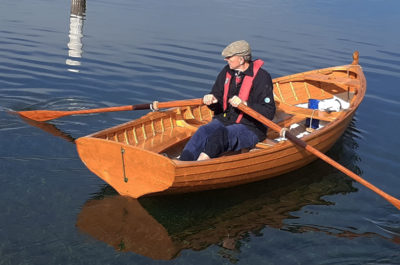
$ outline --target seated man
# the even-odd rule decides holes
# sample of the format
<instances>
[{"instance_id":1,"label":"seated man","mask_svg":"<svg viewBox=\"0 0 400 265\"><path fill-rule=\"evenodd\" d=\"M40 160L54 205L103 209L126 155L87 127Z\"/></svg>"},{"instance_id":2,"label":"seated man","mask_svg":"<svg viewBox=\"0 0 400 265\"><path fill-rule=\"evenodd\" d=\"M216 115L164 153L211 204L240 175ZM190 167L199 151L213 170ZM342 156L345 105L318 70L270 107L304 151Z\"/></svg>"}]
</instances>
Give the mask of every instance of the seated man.
<instances>
[{"instance_id":1,"label":"seated man","mask_svg":"<svg viewBox=\"0 0 400 265\"><path fill-rule=\"evenodd\" d=\"M242 40L231 43L222 51L222 55L228 63L219 74L216 80L211 92L203 97L203 101L210 109L214 111L214 119L209 123L200 127L186 145L181 154L180 160L186 161L203 160L217 157L223 153L229 151L238 151L245 148L253 148L259 141L263 141L266 137L267 127L254 119L242 113L236 107L241 103L245 104L269 119L273 119L276 109L273 94L273 86L271 78L268 72L261 68L263 61L259 60L252 61L251 50L249 45L246 41Z\"/></svg>"}]
</instances>

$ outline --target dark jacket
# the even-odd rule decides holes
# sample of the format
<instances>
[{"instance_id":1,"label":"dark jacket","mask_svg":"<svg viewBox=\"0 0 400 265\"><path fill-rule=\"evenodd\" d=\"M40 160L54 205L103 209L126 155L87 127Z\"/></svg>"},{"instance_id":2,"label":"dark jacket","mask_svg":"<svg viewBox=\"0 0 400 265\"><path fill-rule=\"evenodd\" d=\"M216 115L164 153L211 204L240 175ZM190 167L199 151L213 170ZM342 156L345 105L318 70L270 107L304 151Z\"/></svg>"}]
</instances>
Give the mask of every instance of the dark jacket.
<instances>
[{"instance_id":1,"label":"dark jacket","mask_svg":"<svg viewBox=\"0 0 400 265\"><path fill-rule=\"evenodd\" d=\"M265 70L261 68L254 79L247 103L248 106L269 119L273 119L276 110L273 93L273 86L270 74ZM240 111L236 108L235 108L228 103L228 108L224 113L223 109L223 103L224 85L226 77L226 72L229 71L232 76L229 88L228 99L232 98L235 95L239 94L241 84L236 85L235 76L235 71L230 69L227 64L218 75L211 92L218 100L218 102L209 106L210 109L214 111L215 117L225 125L235 124ZM250 116L244 115L240 123L246 125L250 129L256 133L260 141L264 140L266 137L267 127ZM251 61L249 68L242 73L245 75L253 76L253 64Z\"/></svg>"}]
</instances>

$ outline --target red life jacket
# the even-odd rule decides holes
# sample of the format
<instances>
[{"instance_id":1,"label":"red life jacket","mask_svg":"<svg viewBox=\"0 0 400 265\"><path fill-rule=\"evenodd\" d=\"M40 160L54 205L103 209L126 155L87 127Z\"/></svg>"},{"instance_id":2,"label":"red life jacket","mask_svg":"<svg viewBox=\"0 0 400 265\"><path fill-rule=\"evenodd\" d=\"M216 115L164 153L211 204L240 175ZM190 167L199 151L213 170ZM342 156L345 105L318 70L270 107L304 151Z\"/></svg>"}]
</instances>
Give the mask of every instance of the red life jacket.
<instances>
[{"instance_id":1,"label":"red life jacket","mask_svg":"<svg viewBox=\"0 0 400 265\"><path fill-rule=\"evenodd\" d=\"M262 60L258 59L253 62L253 76L251 76L245 75L238 95L241 100L246 101L248 100L251 88L253 84L253 81L257 74L259 69L261 68L264 63ZM228 95L230 83L232 75L227 71L226 76L224 87L223 108L224 112L227 108L228 104ZM240 113L236 121L236 124L240 122L243 116L243 113Z\"/></svg>"}]
</instances>

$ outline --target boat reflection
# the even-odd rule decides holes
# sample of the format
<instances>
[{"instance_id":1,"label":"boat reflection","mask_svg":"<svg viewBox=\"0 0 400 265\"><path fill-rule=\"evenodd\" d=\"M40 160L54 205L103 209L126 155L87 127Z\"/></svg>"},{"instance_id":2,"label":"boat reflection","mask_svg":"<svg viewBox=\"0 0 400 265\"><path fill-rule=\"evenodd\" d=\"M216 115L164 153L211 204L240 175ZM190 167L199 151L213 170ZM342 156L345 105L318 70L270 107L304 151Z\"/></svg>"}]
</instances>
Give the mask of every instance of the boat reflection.
<instances>
[{"instance_id":1,"label":"boat reflection","mask_svg":"<svg viewBox=\"0 0 400 265\"><path fill-rule=\"evenodd\" d=\"M69 51L68 53L69 57L65 63L71 67L67 71L75 72L79 72L79 69L76 67L81 65L79 58L83 57L82 56L82 51L83 43L82 45L83 31L83 26L85 18L86 6L86 0L71 0L70 26L69 33L69 41L68 45Z\"/></svg>"},{"instance_id":2,"label":"boat reflection","mask_svg":"<svg viewBox=\"0 0 400 265\"><path fill-rule=\"evenodd\" d=\"M363 236L375 236L371 234L359 234L349 231L344 231L333 228L317 226L288 225L284 222L295 217L290 214L307 205L328 205L332 203L321 198L325 195L353 192L356 190L348 178L339 176L321 161L315 163L301 171L302 177L294 173L259 183L254 183L236 188L198 193L136 199L109 194L107 189L112 190L109 186L88 201L83 207L77 219L77 227L85 233L112 246L119 251L131 251L155 259L167 260L175 258L183 249L202 250L211 245L217 245L221 247L221 252L240 251L242 242L248 238L250 234L258 234L266 227L279 229L295 233L301 233L311 231L319 231L333 236L351 238Z\"/></svg>"}]
</instances>

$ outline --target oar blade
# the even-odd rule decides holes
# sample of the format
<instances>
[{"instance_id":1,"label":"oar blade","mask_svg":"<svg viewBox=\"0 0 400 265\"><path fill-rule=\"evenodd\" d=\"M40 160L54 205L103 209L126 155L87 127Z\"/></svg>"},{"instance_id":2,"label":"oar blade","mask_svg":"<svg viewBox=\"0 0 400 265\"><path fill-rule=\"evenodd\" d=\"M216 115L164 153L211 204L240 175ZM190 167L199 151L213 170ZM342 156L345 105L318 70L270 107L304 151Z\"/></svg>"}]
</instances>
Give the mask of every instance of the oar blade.
<instances>
[{"instance_id":1,"label":"oar blade","mask_svg":"<svg viewBox=\"0 0 400 265\"><path fill-rule=\"evenodd\" d=\"M41 110L35 110L31 111L19 111L18 114L23 117L29 119L37 121L46 121L62 117L68 115L65 111L59 111Z\"/></svg>"},{"instance_id":2,"label":"oar blade","mask_svg":"<svg viewBox=\"0 0 400 265\"><path fill-rule=\"evenodd\" d=\"M64 111L48 110L43 110L21 111L17 113L25 118L41 122L59 118L66 116L84 114L100 113L105 112L126 111L133 110L133 105L129 105L127 106L110 107L104 108L89 109L77 110ZM139 109L145 109L146 104L141 104Z\"/></svg>"}]
</instances>

